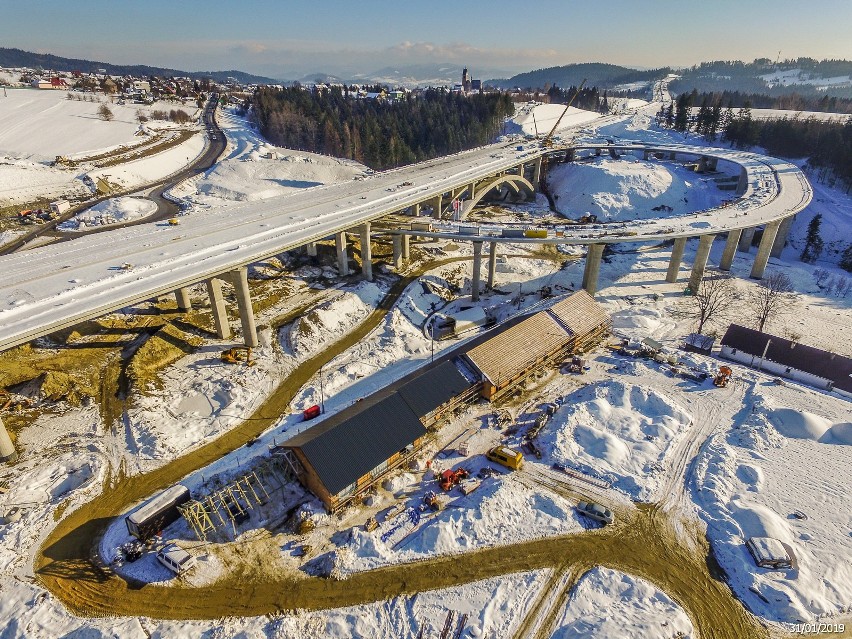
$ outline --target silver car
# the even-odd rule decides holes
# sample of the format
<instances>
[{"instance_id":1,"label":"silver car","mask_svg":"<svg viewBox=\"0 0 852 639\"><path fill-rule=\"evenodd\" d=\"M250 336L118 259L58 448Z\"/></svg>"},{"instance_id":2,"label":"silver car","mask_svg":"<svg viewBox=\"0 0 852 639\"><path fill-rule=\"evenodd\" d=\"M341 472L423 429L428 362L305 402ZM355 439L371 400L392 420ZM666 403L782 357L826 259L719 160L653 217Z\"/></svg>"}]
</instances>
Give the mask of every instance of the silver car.
<instances>
[{"instance_id":1,"label":"silver car","mask_svg":"<svg viewBox=\"0 0 852 639\"><path fill-rule=\"evenodd\" d=\"M590 502L579 502L576 508L578 512L590 518L605 524L612 524L614 521L614 515L610 510L598 504Z\"/></svg>"}]
</instances>

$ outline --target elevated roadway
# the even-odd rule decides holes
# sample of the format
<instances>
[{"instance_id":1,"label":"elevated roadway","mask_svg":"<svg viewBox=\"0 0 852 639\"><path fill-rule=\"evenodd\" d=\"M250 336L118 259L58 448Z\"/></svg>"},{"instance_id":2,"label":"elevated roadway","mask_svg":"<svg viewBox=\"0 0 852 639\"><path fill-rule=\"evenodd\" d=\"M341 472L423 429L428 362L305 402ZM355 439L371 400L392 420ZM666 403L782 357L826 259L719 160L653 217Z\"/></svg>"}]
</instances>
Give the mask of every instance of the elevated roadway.
<instances>
[{"instance_id":1,"label":"elevated roadway","mask_svg":"<svg viewBox=\"0 0 852 639\"><path fill-rule=\"evenodd\" d=\"M153 222L81 238L0 258L0 270L4 275L0 290L0 351L121 308L207 280L220 337L229 336L216 281L225 277L237 287L245 335L254 333L244 269L249 264L336 235L342 272L346 272L345 230L360 230L362 238L369 238L371 222L388 215L430 203L434 213L440 213L447 193L452 199L465 191L473 193L477 185L505 174L531 175L529 181L537 186L543 156L565 157L569 149L543 149L536 143L520 144L516 142L492 145L343 183L313 188L263 201L227 206L183 218L178 226ZM568 227L562 236L531 240L593 245L622 241L643 241L706 235L776 223L804 208L812 197L807 181L795 165L750 153L701 147L592 144L574 147L573 151L634 151L716 158L739 164L741 198L727 207L685 216L633 222L613 228ZM434 236L462 239L457 233L438 233ZM363 272L370 277L368 248Z\"/></svg>"}]
</instances>

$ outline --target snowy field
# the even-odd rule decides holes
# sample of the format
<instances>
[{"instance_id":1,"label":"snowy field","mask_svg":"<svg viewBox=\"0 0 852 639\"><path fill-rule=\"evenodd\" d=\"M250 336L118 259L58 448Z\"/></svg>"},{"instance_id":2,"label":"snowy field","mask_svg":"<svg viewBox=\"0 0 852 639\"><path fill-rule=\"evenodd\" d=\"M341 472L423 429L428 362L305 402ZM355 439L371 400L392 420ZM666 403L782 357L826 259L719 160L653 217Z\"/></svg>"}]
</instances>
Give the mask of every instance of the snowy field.
<instances>
[{"instance_id":1,"label":"snowy field","mask_svg":"<svg viewBox=\"0 0 852 639\"><path fill-rule=\"evenodd\" d=\"M666 499L682 470L690 489L679 507L706 523L711 542L737 596L762 617L773 622L843 617L852 599L852 549L848 501L849 402L793 384L775 385L765 376L736 366L736 383L717 416L707 414L721 391L673 378L655 364L620 360L601 350L584 379L560 374L537 390L533 403L568 397L540 436L548 451L541 465L568 460L637 500ZM108 465L135 474L161 465L240 423L296 365L353 329L377 301L388 282L331 286L319 298L308 297L310 286L329 271L310 266L295 278L294 292L276 308L265 310L258 323L311 299L314 307L301 320L275 333L264 328L256 366L223 368L217 360L223 344L214 340L165 369L162 387L138 395L117 432L105 432L96 405L79 408L60 406L20 434L21 464L0 476L10 487L0 498L0 515L18 505L22 518L0 526L0 622L4 639L63 636L182 637L204 636L289 637L416 637L421 627L434 635L441 629L448 610L469 614L468 637L512 636L550 576L547 572L514 574L454 588L355 607L254 618L180 622L139 619L89 620L70 616L54 598L31 583L31 559L39 540L50 528L58 508L72 507L97 493ZM337 552L339 568L350 571L585 529L569 500L515 475L501 475L484 480L482 486L393 543L381 542L381 532L365 533L352 517L336 523L321 519L315 537ZM299 411L319 400L316 388L321 374L328 412L336 411L428 362L432 346L421 327L431 313L470 304L470 261L440 266L412 284L374 332L327 364L296 396L287 415L251 450L241 449L186 479L195 488L204 474L233 472L275 440L300 430ZM259 199L289 189L353 178L364 169L352 164L269 147L235 115L222 117L229 143L227 159L214 170L175 191L197 215L216 202ZM686 614L666 595L642 579L597 567L580 579L559 617L552 637L690 637L693 631ZM652 336L673 353L693 322L676 316L684 283L663 282L670 248L624 245L602 265L599 299L613 316L616 333L636 340ZM852 300L821 289L812 276L818 266L841 278L847 275L829 261L812 266L799 262L792 246L768 268L788 273L801 293L798 312L769 325L771 332L800 331L807 343L852 355ZM690 208L715 195L712 188L689 183L680 168L659 163L667 174L635 169L636 162L603 160L585 166L597 192L617 194L619 214L688 198ZM583 264L529 254L527 247L506 245L493 293L483 296L482 307L513 308L520 287L522 309L540 301L537 290L547 284L560 293L580 286ZM746 536L773 535L794 547L799 563L794 575L757 569L743 546ZM811 207L798 216L793 240L816 209L842 234L852 212L848 196L821 186ZM390 479L373 508L377 512L398 501L420 499L425 473L412 471ZM649 129L650 115L644 112L603 128L598 134L652 142L669 140L669 132ZM485 427L484 414L470 409L447 428L474 431L473 446L479 452L499 441L499 432ZM469 256L469 247L433 241L415 247L431 259ZM743 291L755 286L747 277L753 255L738 253L732 269ZM692 438L713 433L690 471L683 464ZM687 363L711 373L720 363L713 358L681 354ZM578 185L554 182L556 193L569 202ZM339 548L328 542L330 530L351 530ZM212 578L227 565L220 562L198 578ZM282 570L300 565L295 559L276 558ZM480 455L466 462L474 471L487 464ZM722 241L711 252L710 264L718 264ZM684 261L690 263L697 243L690 241ZM446 467L463 461L453 456L441 461ZM457 343L438 342L435 352ZM628 624L635 634L617 634ZM798 510L808 519L790 518Z\"/></svg>"},{"instance_id":2,"label":"snowy field","mask_svg":"<svg viewBox=\"0 0 852 639\"><path fill-rule=\"evenodd\" d=\"M565 105L552 104L530 103L523 106L516 112L514 118L506 125L505 134L518 133L529 136L535 136L544 137L556 124L565 109ZM556 133L581 125L590 124L601 117L599 114L570 106L560 122Z\"/></svg>"}]
</instances>

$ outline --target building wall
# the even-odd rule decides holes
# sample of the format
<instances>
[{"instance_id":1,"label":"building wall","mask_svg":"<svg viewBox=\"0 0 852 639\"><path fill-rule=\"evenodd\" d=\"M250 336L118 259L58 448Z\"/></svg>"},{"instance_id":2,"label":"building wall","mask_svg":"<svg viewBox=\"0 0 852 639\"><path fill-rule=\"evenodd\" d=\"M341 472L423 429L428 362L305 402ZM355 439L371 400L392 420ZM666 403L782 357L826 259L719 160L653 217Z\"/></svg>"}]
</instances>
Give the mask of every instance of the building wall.
<instances>
[{"instance_id":1,"label":"building wall","mask_svg":"<svg viewBox=\"0 0 852 639\"><path fill-rule=\"evenodd\" d=\"M767 359L764 359L762 365L760 355L752 355L739 350L733 349L727 345L723 345L720 353L722 357L745 364L750 367L756 368L760 366L761 370L780 376L798 381L811 386L824 390L831 390L831 384L830 380L793 368L790 368Z\"/></svg>"}]
</instances>

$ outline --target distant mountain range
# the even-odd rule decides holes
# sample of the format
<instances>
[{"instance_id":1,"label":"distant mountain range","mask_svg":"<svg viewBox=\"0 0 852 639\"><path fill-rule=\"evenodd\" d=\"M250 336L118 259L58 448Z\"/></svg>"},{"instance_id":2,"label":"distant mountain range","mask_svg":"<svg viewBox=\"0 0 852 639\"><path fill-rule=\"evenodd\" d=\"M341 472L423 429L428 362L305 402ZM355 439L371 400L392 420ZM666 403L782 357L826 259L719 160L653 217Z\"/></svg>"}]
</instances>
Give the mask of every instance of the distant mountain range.
<instances>
[{"instance_id":1,"label":"distant mountain range","mask_svg":"<svg viewBox=\"0 0 852 639\"><path fill-rule=\"evenodd\" d=\"M13 48L0 48L0 67L25 67L38 70L97 72L103 68L108 75L121 76L125 75L170 77L181 76L196 79L209 78L219 82L224 82L230 77L241 83L273 84L279 82L273 79L236 70L218 71L187 71L143 65L119 65L98 61L67 58L50 54L33 53Z\"/></svg>"}]
</instances>

